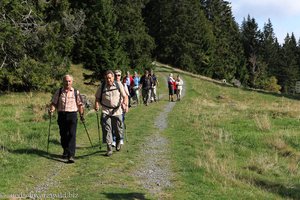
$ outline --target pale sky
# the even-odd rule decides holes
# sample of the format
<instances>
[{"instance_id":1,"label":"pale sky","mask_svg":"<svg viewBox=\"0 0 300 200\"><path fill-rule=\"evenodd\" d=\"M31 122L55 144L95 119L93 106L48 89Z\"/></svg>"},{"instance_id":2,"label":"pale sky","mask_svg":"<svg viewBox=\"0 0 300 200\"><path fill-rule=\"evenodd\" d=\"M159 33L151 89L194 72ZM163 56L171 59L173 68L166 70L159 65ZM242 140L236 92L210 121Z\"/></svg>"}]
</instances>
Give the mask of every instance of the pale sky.
<instances>
[{"instance_id":1,"label":"pale sky","mask_svg":"<svg viewBox=\"0 0 300 200\"><path fill-rule=\"evenodd\" d=\"M298 42L300 35L300 1L296 0L226 0L231 3L232 11L236 21L240 25L244 18L247 19L249 13L250 17L255 19L260 29L262 32L264 24L268 22L268 19L270 19L272 24L275 35L280 43L282 44L288 32L290 36L293 32L295 37L297 42Z\"/></svg>"}]
</instances>

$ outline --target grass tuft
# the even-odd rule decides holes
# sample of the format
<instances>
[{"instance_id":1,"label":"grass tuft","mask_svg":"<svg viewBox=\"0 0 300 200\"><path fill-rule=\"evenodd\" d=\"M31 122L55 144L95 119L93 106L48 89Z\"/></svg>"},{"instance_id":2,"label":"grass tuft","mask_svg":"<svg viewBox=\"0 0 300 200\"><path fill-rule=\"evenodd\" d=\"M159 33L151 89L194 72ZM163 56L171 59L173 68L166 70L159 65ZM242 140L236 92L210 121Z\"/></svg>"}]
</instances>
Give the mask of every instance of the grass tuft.
<instances>
[{"instance_id":1,"label":"grass tuft","mask_svg":"<svg viewBox=\"0 0 300 200\"><path fill-rule=\"evenodd\" d=\"M257 129L264 132L267 132L271 130L271 123L269 118L268 115L264 114L260 115L261 114L255 114L254 117L254 119Z\"/></svg>"}]
</instances>

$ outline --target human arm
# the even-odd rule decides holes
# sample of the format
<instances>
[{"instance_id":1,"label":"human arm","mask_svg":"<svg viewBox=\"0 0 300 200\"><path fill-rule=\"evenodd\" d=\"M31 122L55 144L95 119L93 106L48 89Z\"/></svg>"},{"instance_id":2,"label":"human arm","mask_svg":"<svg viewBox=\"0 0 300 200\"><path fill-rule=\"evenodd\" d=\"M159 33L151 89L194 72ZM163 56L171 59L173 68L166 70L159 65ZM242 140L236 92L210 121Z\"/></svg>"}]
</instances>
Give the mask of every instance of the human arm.
<instances>
[{"instance_id":1,"label":"human arm","mask_svg":"<svg viewBox=\"0 0 300 200\"><path fill-rule=\"evenodd\" d=\"M119 85L120 89L120 94L122 97L122 99L121 106L125 113L128 112L128 98L129 92L127 87L125 87L121 84ZM127 88L127 93L126 91Z\"/></svg>"},{"instance_id":2,"label":"human arm","mask_svg":"<svg viewBox=\"0 0 300 200\"><path fill-rule=\"evenodd\" d=\"M57 90L53 96L49 106L48 113L49 115L53 115L53 114L56 109L58 102L59 94L59 90Z\"/></svg>"},{"instance_id":3,"label":"human arm","mask_svg":"<svg viewBox=\"0 0 300 200\"><path fill-rule=\"evenodd\" d=\"M95 95L95 99L94 108L96 112L98 112L100 108L100 102L101 88L103 86L100 86L97 90L96 94Z\"/></svg>"}]
</instances>

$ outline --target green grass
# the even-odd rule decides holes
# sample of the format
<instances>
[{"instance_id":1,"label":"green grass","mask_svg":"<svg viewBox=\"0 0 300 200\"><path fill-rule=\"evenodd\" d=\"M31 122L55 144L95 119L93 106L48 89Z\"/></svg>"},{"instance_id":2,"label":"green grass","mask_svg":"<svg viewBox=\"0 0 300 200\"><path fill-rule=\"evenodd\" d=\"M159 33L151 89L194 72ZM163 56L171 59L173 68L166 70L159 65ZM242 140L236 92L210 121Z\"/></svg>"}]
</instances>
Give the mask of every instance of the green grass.
<instances>
[{"instance_id":1,"label":"green grass","mask_svg":"<svg viewBox=\"0 0 300 200\"><path fill-rule=\"evenodd\" d=\"M300 175L299 171L300 151L299 123L300 115L300 105L295 99L225 86L182 74L187 89L185 97L174 108L168 115L168 128L160 134L169 140L170 151L168 153L173 173L172 182L173 186L163 191L160 197L149 193L139 182L138 178L133 175L141 166L142 161L140 155L148 136L157 133L154 123L155 119L163 110L168 98L165 81L165 77L172 71L176 76L178 72L171 69L158 67L156 71L160 81L159 93L165 95L160 101L147 107L143 106L132 108L126 117L127 132L128 140L121 152L115 153L109 158L103 156L106 148L103 144L99 150L96 113L91 110L86 112L86 124L93 143L96 147L91 148L83 126L80 122L78 123L76 161L75 165L69 165L59 162L58 157L62 152L59 142L58 128L56 122L56 115L52 120L51 131L50 158L47 154L46 150L49 119L46 113L47 107L51 97L50 93L11 93L0 96L0 195L19 194L27 194L50 180L54 184L48 187L47 194L60 194L67 193L76 195L80 199L233 199L300 199ZM82 78L82 73L90 73L79 66L72 66L70 74L74 76L74 87L78 89L93 102L97 86L85 84Z\"/></svg>"},{"instance_id":2,"label":"green grass","mask_svg":"<svg viewBox=\"0 0 300 200\"><path fill-rule=\"evenodd\" d=\"M184 99L177 105L169 116L169 127L164 133L171 140L173 155L172 159L176 170L178 180L181 184L173 195L179 199L296 199L300 199L299 180L299 135L299 106L297 101L286 98L282 98L268 94L264 94L218 85L187 76L183 76L187 86L187 93Z\"/></svg>"}]
</instances>

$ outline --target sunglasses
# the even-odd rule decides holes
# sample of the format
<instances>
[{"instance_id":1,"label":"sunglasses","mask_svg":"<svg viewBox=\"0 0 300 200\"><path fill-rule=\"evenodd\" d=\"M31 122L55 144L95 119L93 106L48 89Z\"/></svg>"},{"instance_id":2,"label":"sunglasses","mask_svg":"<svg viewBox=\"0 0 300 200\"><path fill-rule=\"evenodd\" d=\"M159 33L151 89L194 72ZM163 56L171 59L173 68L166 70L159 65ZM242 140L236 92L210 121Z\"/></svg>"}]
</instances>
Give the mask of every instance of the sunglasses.
<instances>
[{"instance_id":1,"label":"sunglasses","mask_svg":"<svg viewBox=\"0 0 300 200\"><path fill-rule=\"evenodd\" d=\"M115 76L122 76L119 74L115 74Z\"/></svg>"}]
</instances>

